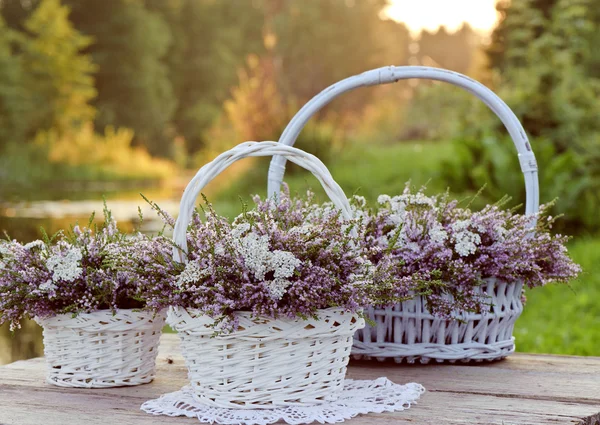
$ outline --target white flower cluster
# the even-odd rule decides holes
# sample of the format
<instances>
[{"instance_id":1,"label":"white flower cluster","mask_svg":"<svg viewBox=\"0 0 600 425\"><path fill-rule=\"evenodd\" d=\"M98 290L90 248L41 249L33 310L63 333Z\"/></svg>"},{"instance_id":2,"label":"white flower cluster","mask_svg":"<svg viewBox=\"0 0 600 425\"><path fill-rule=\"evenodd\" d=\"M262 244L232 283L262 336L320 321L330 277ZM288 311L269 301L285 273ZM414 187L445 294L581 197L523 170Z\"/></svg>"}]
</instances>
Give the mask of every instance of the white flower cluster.
<instances>
[{"instance_id":1,"label":"white flower cluster","mask_svg":"<svg viewBox=\"0 0 600 425\"><path fill-rule=\"evenodd\" d=\"M235 248L244 259L245 265L252 271L256 279L260 280L264 280L267 272L273 272L274 280L266 282L269 288L271 296L275 299L281 299L285 293L285 290L291 283L286 279L293 276L295 269L302 263L291 252L278 250L270 251L269 238L267 235L260 236L250 232L249 234L240 239Z\"/></svg>"},{"instance_id":2,"label":"white flower cluster","mask_svg":"<svg viewBox=\"0 0 600 425\"><path fill-rule=\"evenodd\" d=\"M259 236L254 233L250 233L239 240L236 245L236 249L243 258L246 265L254 274L257 279L263 280L267 271L268 266L271 253L269 245L269 238L265 235Z\"/></svg>"},{"instance_id":3,"label":"white flower cluster","mask_svg":"<svg viewBox=\"0 0 600 425\"><path fill-rule=\"evenodd\" d=\"M80 249L74 247L69 249L65 255L52 255L47 261L46 266L49 271L53 272L53 281L57 281L62 280L70 282L81 276L83 271L80 265L80 260L83 258Z\"/></svg>"},{"instance_id":4,"label":"white flower cluster","mask_svg":"<svg viewBox=\"0 0 600 425\"><path fill-rule=\"evenodd\" d=\"M7 247L8 244L3 242L0 242L0 255L8 257L13 255L11 254L13 254L10 248Z\"/></svg>"},{"instance_id":5,"label":"white flower cluster","mask_svg":"<svg viewBox=\"0 0 600 425\"><path fill-rule=\"evenodd\" d=\"M470 220L460 220L452 223L452 230L457 233L453 233L453 239L455 243L455 251L461 256L467 256L475 253L477 249L477 245L481 243L481 239L479 234L471 232L468 229L471 224Z\"/></svg>"},{"instance_id":6,"label":"white flower cluster","mask_svg":"<svg viewBox=\"0 0 600 425\"><path fill-rule=\"evenodd\" d=\"M360 273L353 273L348 276L348 284L355 286L360 286L367 285L372 283L372 278L375 266L370 260L360 256L357 257L357 261L360 265Z\"/></svg>"},{"instance_id":7,"label":"white flower cluster","mask_svg":"<svg viewBox=\"0 0 600 425\"><path fill-rule=\"evenodd\" d=\"M442 225L440 223L436 223L430 228L429 232L429 236L433 243L439 244L443 244L447 239L447 233L444 229Z\"/></svg>"},{"instance_id":8,"label":"white flower cluster","mask_svg":"<svg viewBox=\"0 0 600 425\"><path fill-rule=\"evenodd\" d=\"M270 294L273 299L279 300L285 295L287 287L288 287L292 284L289 280L282 278L275 278L274 280L266 282Z\"/></svg>"},{"instance_id":9,"label":"white flower cluster","mask_svg":"<svg viewBox=\"0 0 600 425\"><path fill-rule=\"evenodd\" d=\"M353 197L349 200L352 201L350 204L353 216L357 219L365 218L367 215L366 210L366 198L362 196L357 195L353 195Z\"/></svg>"},{"instance_id":10,"label":"white flower cluster","mask_svg":"<svg viewBox=\"0 0 600 425\"><path fill-rule=\"evenodd\" d=\"M241 238L243 234L250 230L251 227L249 223L240 223L242 224L235 225L232 230L232 237L235 239L239 239Z\"/></svg>"},{"instance_id":11,"label":"white flower cluster","mask_svg":"<svg viewBox=\"0 0 600 425\"><path fill-rule=\"evenodd\" d=\"M37 247L38 248L43 249L45 248L45 244L43 241L39 240L35 240L35 241L30 242L23 246L25 250L30 250Z\"/></svg>"},{"instance_id":12,"label":"white flower cluster","mask_svg":"<svg viewBox=\"0 0 600 425\"><path fill-rule=\"evenodd\" d=\"M57 286L51 281L53 280L47 280L46 282L42 283L39 287L40 290L43 291L49 292L57 289Z\"/></svg>"},{"instance_id":13,"label":"white flower cluster","mask_svg":"<svg viewBox=\"0 0 600 425\"><path fill-rule=\"evenodd\" d=\"M311 224L302 224L304 225L294 227L290 229L289 233L293 235L304 236L308 236L312 234L316 230L316 226L315 226Z\"/></svg>"},{"instance_id":14,"label":"white flower cluster","mask_svg":"<svg viewBox=\"0 0 600 425\"><path fill-rule=\"evenodd\" d=\"M295 257L292 253L287 251L276 250L272 252L268 262L270 268L274 273L274 278L287 278L293 276L295 270L301 263L301 261Z\"/></svg>"},{"instance_id":15,"label":"white flower cluster","mask_svg":"<svg viewBox=\"0 0 600 425\"><path fill-rule=\"evenodd\" d=\"M214 254L217 255L224 255L225 253L225 249L223 245L221 244L216 244L214 248Z\"/></svg>"},{"instance_id":16,"label":"white flower cluster","mask_svg":"<svg viewBox=\"0 0 600 425\"><path fill-rule=\"evenodd\" d=\"M408 194L408 193L392 197L385 194L379 195L377 201L382 206L388 206L390 213L388 219L388 224L396 226L400 225L405 221L406 209L408 205L421 205L435 208L436 200L433 198L425 196L422 192L414 194Z\"/></svg>"},{"instance_id":17,"label":"white flower cluster","mask_svg":"<svg viewBox=\"0 0 600 425\"><path fill-rule=\"evenodd\" d=\"M194 261L191 261L186 264L184 271L179 275L177 280L176 285L181 288L185 284L194 283L199 281L208 275L209 271L201 268L198 262Z\"/></svg>"},{"instance_id":18,"label":"white flower cluster","mask_svg":"<svg viewBox=\"0 0 600 425\"><path fill-rule=\"evenodd\" d=\"M503 242L504 242L506 237L507 229L500 225L496 225L493 230L498 241Z\"/></svg>"}]
</instances>

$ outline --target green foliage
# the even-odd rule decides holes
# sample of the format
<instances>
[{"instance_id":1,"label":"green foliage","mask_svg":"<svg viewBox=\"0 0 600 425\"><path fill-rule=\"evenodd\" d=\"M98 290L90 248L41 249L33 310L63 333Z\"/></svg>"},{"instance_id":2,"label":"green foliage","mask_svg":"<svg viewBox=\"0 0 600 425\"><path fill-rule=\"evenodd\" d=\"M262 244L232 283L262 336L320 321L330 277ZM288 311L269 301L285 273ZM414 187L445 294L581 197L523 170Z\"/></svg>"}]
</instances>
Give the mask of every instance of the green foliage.
<instances>
[{"instance_id":1,"label":"green foliage","mask_svg":"<svg viewBox=\"0 0 600 425\"><path fill-rule=\"evenodd\" d=\"M224 105L250 93L258 94L263 104L243 105L245 114L235 119L236 143L241 127L251 128L244 135L264 126L259 133L275 139L298 106L331 83L374 66L406 63L410 38L405 26L394 21L381 19L386 0L364 0L359 2L307 0L300 3L281 0L226 1L206 0L115 0L108 3L102 0L62 0L64 6L57 0L2 0L0 10L12 31L4 44L6 90L0 87L0 104L10 105L3 116L6 139L23 142L33 139L38 131L75 129L92 119L100 131L108 126L129 128L135 131L135 144L144 146L153 154L184 160L184 148L193 153L212 148L213 127L223 120ZM260 63L269 63L271 68L264 78L281 100L270 107L284 112L252 116L253 107L264 108L274 95L251 88L245 93L231 93L249 56L256 57ZM344 131L353 129L375 91L353 92L322 111L319 118ZM27 117L17 123L16 116ZM281 121L268 122L273 116ZM236 89L246 90L241 83Z\"/></svg>"},{"instance_id":2,"label":"green foliage","mask_svg":"<svg viewBox=\"0 0 600 425\"><path fill-rule=\"evenodd\" d=\"M443 178L453 190L474 192L483 187L480 195L474 202L475 207L481 207L486 204L493 203L507 195L511 197L511 205L523 204L526 196L523 176L520 168L516 150L511 139L507 136L488 135L481 140L465 139L457 139L452 142L453 151L450 159L445 159L441 171ZM550 140L538 139L531 143L540 167L539 172L540 198L542 202L548 202L557 197L558 201L553 208L553 215L562 214L566 217L558 223L559 230L571 233L578 231L585 227L593 228L597 219L594 211L598 201L596 195L590 193L590 188L598 184L587 172L583 158L571 149L561 153L557 152L556 147Z\"/></svg>"},{"instance_id":3,"label":"green foliage","mask_svg":"<svg viewBox=\"0 0 600 425\"><path fill-rule=\"evenodd\" d=\"M274 77L274 65L272 60L268 58L261 59L253 55L248 58L247 68L239 72L239 84L232 89L231 99L227 100L224 105L225 114L217 124L211 128L207 149L198 159L199 165L209 159L207 153L216 154L238 143L248 140L277 140L294 114L296 108L286 103ZM326 164L332 156L336 142L339 138L339 133L333 124L324 120L310 120L305 128L300 134L295 146L319 157Z\"/></svg>"},{"instance_id":4,"label":"green foliage","mask_svg":"<svg viewBox=\"0 0 600 425\"><path fill-rule=\"evenodd\" d=\"M446 83L425 82L418 85L414 90L413 95L408 103L403 117L404 123L399 139L410 140L418 139L423 140L445 140L451 135L455 134L461 130L461 122L465 119L462 114L468 114L467 109L471 102L472 94Z\"/></svg>"},{"instance_id":5,"label":"green foliage","mask_svg":"<svg viewBox=\"0 0 600 425\"><path fill-rule=\"evenodd\" d=\"M2 3L2 12L9 14L13 28L23 28L19 31L12 30L0 20L0 146L2 150L0 165L4 192L21 190L58 181L123 180L161 179L172 172L170 164L152 159L144 149L132 147L133 134L132 130L107 128L105 134L96 134L91 123L95 115L95 109L90 104L96 93L92 74L96 69L89 55L83 53L93 40L77 31L69 19L69 8L56 0L41 0L29 11L13 2Z\"/></svg>"},{"instance_id":6,"label":"green foliage","mask_svg":"<svg viewBox=\"0 0 600 425\"><path fill-rule=\"evenodd\" d=\"M26 9L19 9L14 2L2 3L2 12L8 14L13 21L7 23L13 27L22 28L22 32L13 30L2 21L0 25L0 111L0 146L27 142L40 130L54 129L62 133L72 127L77 127L94 117L94 110L89 105L89 101L96 95L92 75L95 68L89 57L80 53L90 44L90 39L77 31L69 21L69 10L57 0L42 0L23 21L18 21L17 17L22 18Z\"/></svg>"},{"instance_id":7,"label":"green foliage","mask_svg":"<svg viewBox=\"0 0 600 425\"><path fill-rule=\"evenodd\" d=\"M91 44L91 39L79 33L69 21L69 9L60 4L59 0L42 0L39 5L27 19L24 24L29 36L22 38L19 44L23 66L27 73L26 85L29 95L34 96L35 112L29 118L32 129L41 130L54 128L60 132L79 126L93 117L94 111L89 105L89 101L96 95L92 73L95 69L90 57L79 53Z\"/></svg>"},{"instance_id":8,"label":"green foliage","mask_svg":"<svg viewBox=\"0 0 600 425\"><path fill-rule=\"evenodd\" d=\"M230 89L236 83L238 70L250 53L260 54L264 51L262 38L263 12L260 6L262 2L197 0L146 0L146 4L149 9L161 15L168 25L173 37L165 62L169 69L169 77L172 82L175 96L178 102L173 118L173 123L177 132L185 138L188 149L194 153L207 144L205 132L219 116L223 102L227 99Z\"/></svg>"},{"instance_id":9,"label":"green foliage","mask_svg":"<svg viewBox=\"0 0 600 425\"><path fill-rule=\"evenodd\" d=\"M133 135L132 130L107 128L104 135L95 133L90 123L78 130L61 135L55 130L38 133L35 143L23 144L8 144L0 157L0 178L3 183L0 191L1 195L14 195L25 190L42 191L60 182L138 181L157 180L173 175L173 166L166 161L153 158L140 147L132 148Z\"/></svg>"},{"instance_id":10,"label":"green foliage","mask_svg":"<svg viewBox=\"0 0 600 425\"><path fill-rule=\"evenodd\" d=\"M528 301L521 318L517 321L514 333L518 351L525 352L578 355L599 355L598 340L600 340L600 319L597 300L600 296L600 238L587 238L571 243L569 252L575 262L579 263L584 271L581 277L569 287L562 285L554 285L527 292Z\"/></svg>"},{"instance_id":11,"label":"green foliage","mask_svg":"<svg viewBox=\"0 0 600 425\"><path fill-rule=\"evenodd\" d=\"M543 34L552 10L558 0L525 0L519 1L499 0L495 7L502 18L492 33L490 45L487 50L491 68L502 72L515 66L521 66L526 54L529 44Z\"/></svg>"},{"instance_id":12,"label":"green foliage","mask_svg":"<svg viewBox=\"0 0 600 425\"><path fill-rule=\"evenodd\" d=\"M13 51L19 34L5 25L4 21L0 16L0 148L9 142L18 143L23 143L30 128L27 117L32 113L34 106L33 102L29 99L25 85L23 63L21 57L15 55Z\"/></svg>"},{"instance_id":13,"label":"green foliage","mask_svg":"<svg viewBox=\"0 0 600 425\"><path fill-rule=\"evenodd\" d=\"M169 28L159 14L148 10L141 0L115 0L110 2L110 8L104 0L64 0L72 9L71 19L76 27L85 34L93 38L94 43L86 50L92 57L98 68L95 76L98 95L92 104L97 110L96 124L100 129L110 125L118 127L128 127L134 130L138 141L148 148L152 154L167 156L171 154L168 139L168 129L175 109L176 103L167 67L162 61L168 51L171 40Z\"/></svg>"},{"instance_id":14,"label":"green foliage","mask_svg":"<svg viewBox=\"0 0 600 425\"><path fill-rule=\"evenodd\" d=\"M564 213L566 217L565 225L572 231L600 229L600 217L594 212L600 200L600 119L600 78L595 65L600 60L595 29L600 22L600 14L593 2L585 0L570 0L542 1L527 0L513 3L505 11L505 17L498 29L490 53L493 66L503 72L498 94L511 106L529 134L533 137L532 144L539 163L542 202L559 197L554 213ZM450 186L460 190L475 190L486 182L488 193L492 196L510 193L517 203L524 202L524 191L515 188L523 185L515 179L520 173L514 149L509 141L503 140L505 132L500 123L475 99L470 105L465 105L463 116L471 118L462 121L455 153L454 169L449 165L444 167ZM488 153L482 151L481 140Z\"/></svg>"}]
</instances>

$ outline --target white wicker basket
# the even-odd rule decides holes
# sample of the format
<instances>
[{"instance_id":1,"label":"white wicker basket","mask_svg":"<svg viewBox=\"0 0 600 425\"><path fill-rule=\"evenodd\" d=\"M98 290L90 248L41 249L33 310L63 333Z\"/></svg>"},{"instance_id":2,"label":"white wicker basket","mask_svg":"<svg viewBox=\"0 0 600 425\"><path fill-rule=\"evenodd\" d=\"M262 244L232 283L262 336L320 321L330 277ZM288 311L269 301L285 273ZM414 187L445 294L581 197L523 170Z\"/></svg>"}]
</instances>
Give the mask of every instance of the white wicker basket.
<instances>
[{"instance_id":1,"label":"white wicker basket","mask_svg":"<svg viewBox=\"0 0 600 425\"><path fill-rule=\"evenodd\" d=\"M516 350L512 333L515 321L522 312L521 293L522 284L518 282L507 283L489 279L483 289L492 297L493 309L486 315L463 315L464 323L441 320L430 314L425 307L423 299L417 298L388 309L370 308L368 314L378 325L374 328L367 327L356 334L353 354L381 360L391 358L398 362L419 360L425 363L433 359L440 361L494 360L503 358ZM507 129L516 147L526 186L526 214L533 214L538 211L539 199L537 164L524 129L512 111L501 99L485 86L466 76L444 69L424 67L385 67L348 78L327 88L307 103L293 118L282 134L279 143L292 146L309 119L326 104L341 94L359 87L390 83L409 78L429 79L447 82L467 90L482 100L500 119ZM278 193L285 169L286 158L282 157L273 157L269 171L268 192L270 196Z\"/></svg>"},{"instance_id":2,"label":"white wicker basket","mask_svg":"<svg viewBox=\"0 0 600 425\"><path fill-rule=\"evenodd\" d=\"M521 298L522 283L516 282L509 283L498 282L494 279L486 279L486 284L480 289L491 296L492 309L489 314L464 313L460 321L449 321L438 318L429 313L422 298L418 297L387 309L368 308L365 313L377 323L376 327L369 326L356 332L353 353L357 359L376 359L381 361L392 358L398 363L404 362L413 363L417 360L426 364L431 358L437 361L494 360L503 358L512 353L515 347L512 332L516 321L523 309Z\"/></svg>"},{"instance_id":3,"label":"white wicker basket","mask_svg":"<svg viewBox=\"0 0 600 425\"><path fill-rule=\"evenodd\" d=\"M193 310L169 308L168 323L177 331L182 343L182 352L188 368L188 376L197 400L211 406L227 408L262 409L285 406L299 406L319 404L336 399L342 389L354 333L364 326L364 320L356 315L337 309L318 310L318 320L255 318L248 312L237 312L240 327L234 332L213 337L212 319ZM184 192L174 233L174 242L182 249L174 248L174 258L181 262L187 261L181 251L187 252L186 232L197 196L205 185L230 164L244 157L281 155L312 172L318 179L333 202L341 211L345 218L351 218L351 210L343 191L320 160L300 150L273 142L246 142L226 152L201 168Z\"/></svg>"},{"instance_id":4,"label":"white wicker basket","mask_svg":"<svg viewBox=\"0 0 600 425\"><path fill-rule=\"evenodd\" d=\"M319 310L318 320L255 318L248 312L238 312L240 328L232 334L214 337L213 321L202 313L175 307L169 313L169 323L178 333L196 400L215 407L252 409L294 405L312 405L334 400L342 389L355 331L364 325L364 321L353 314L336 309Z\"/></svg>"},{"instance_id":5,"label":"white wicker basket","mask_svg":"<svg viewBox=\"0 0 600 425\"><path fill-rule=\"evenodd\" d=\"M44 349L47 365L47 374L46 381L51 384L63 387L100 388L138 385L151 382L154 378L155 370L155 360L157 355L160 336L165 323L165 313L137 312L123 308L114 314L109 310L103 310L91 313L80 314L75 317L69 314L58 315L47 318L34 318L43 327Z\"/></svg>"}]
</instances>

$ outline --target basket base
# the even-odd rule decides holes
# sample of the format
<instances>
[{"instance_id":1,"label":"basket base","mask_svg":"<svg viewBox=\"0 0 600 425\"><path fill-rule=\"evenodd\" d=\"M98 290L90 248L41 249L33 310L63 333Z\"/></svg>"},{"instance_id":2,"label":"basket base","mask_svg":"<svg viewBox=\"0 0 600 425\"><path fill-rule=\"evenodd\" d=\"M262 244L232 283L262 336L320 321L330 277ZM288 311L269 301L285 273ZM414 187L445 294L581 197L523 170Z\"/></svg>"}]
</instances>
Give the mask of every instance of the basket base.
<instances>
[{"instance_id":1,"label":"basket base","mask_svg":"<svg viewBox=\"0 0 600 425\"><path fill-rule=\"evenodd\" d=\"M144 377L140 377L136 376L135 379L120 380L118 379L98 379L96 378L71 380L69 379L62 379L50 376L46 377L46 382L51 385L66 388L86 388L90 389L95 388L107 388L120 387L135 386L149 383L153 381L155 376L154 371L152 374Z\"/></svg>"},{"instance_id":2,"label":"basket base","mask_svg":"<svg viewBox=\"0 0 600 425\"><path fill-rule=\"evenodd\" d=\"M490 362L504 359L515 352L515 340L513 336L510 340L500 341L489 344L474 343L452 344L434 344L430 343L412 344L368 344L355 340L352 352L352 358L356 360L376 360L381 362L388 361L393 361L398 364L403 363L412 364L416 363L427 364L431 362L440 363L451 363Z\"/></svg>"}]
</instances>

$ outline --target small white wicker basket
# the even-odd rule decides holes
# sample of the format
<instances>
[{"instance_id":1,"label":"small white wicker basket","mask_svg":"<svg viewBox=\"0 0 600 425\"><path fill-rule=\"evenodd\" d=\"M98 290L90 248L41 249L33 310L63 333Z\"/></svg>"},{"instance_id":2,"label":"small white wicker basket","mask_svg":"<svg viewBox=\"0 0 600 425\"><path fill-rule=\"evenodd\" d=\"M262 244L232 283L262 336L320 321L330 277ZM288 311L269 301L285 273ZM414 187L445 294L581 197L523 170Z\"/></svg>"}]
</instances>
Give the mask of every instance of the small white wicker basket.
<instances>
[{"instance_id":1,"label":"small white wicker basket","mask_svg":"<svg viewBox=\"0 0 600 425\"><path fill-rule=\"evenodd\" d=\"M503 358L515 351L515 344L512 335L514 324L522 311L521 294L522 284L518 282L501 282L489 278L483 288L491 298L494 308L487 315L463 314L463 323L446 321L435 317L427 311L424 300L419 297L389 309L371 308L366 313L377 324L375 328L368 327L356 333L353 351L358 357L375 358L381 360L392 358L397 362L419 360L425 363L431 360L444 361L494 360ZM308 102L292 119L282 134L279 143L290 146L294 144L300 132L313 115L336 97L355 88L390 83L409 78L428 79L446 82L465 89L479 98L498 116L507 129L516 147L526 186L526 214L537 213L539 205L539 194L537 164L524 129L511 109L492 91L480 83L466 76L444 69L417 66L401 67L390 66L369 71L343 80L327 88ZM286 158L282 157L273 157L269 171L268 196L275 196L279 191L285 169Z\"/></svg>"},{"instance_id":2,"label":"small white wicker basket","mask_svg":"<svg viewBox=\"0 0 600 425\"><path fill-rule=\"evenodd\" d=\"M237 312L240 327L234 332L210 338L214 333L213 320L195 310L171 307L169 311L168 322L177 331L182 343L182 351L188 370L188 376L197 401L214 407L248 409L268 409L276 407L313 405L335 400L342 389L354 333L364 326L364 319L339 309L318 310L318 320L255 318L247 312ZM351 210L345 195L322 162L313 156L300 150L273 142L247 142L229 150L201 168L188 185L181 200L180 213L174 231L174 241L179 248L174 248L174 258L181 263L187 260L182 253L187 252L186 231L192 215L196 198L206 184L233 162L246 157L281 155L312 172L322 184L326 192L345 218L351 218Z\"/></svg>"},{"instance_id":3,"label":"small white wicker basket","mask_svg":"<svg viewBox=\"0 0 600 425\"><path fill-rule=\"evenodd\" d=\"M155 374L155 361L158 351L159 341L166 316L164 312L156 313L123 309L114 314L109 310L80 314L75 317L67 313L46 318L34 318L43 327L44 349L47 365L47 374L46 381L51 384L63 387L100 388L138 385L151 382Z\"/></svg>"}]
</instances>

